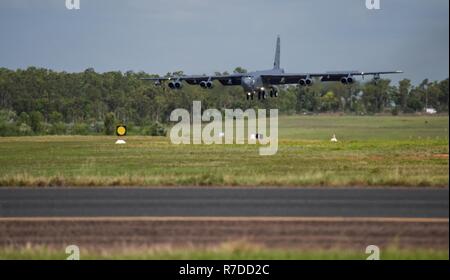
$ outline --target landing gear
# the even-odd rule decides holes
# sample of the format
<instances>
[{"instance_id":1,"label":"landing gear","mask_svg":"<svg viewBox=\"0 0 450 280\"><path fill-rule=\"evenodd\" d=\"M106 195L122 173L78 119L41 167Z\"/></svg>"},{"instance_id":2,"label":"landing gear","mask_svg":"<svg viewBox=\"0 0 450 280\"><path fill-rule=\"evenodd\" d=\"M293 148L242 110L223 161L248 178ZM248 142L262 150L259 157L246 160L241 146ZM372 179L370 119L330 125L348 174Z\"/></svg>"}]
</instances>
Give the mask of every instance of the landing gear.
<instances>
[{"instance_id":1,"label":"landing gear","mask_svg":"<svg viewBox=\"0 0 450 280\"><path fill-rule=\"evenodd\" d=\"M262 90L258 92L258 99L262 99L265 100L266 98L266 92L263 90Z\"/></svg>"},{"instance_id":2,"label":"landing gear","mask_svg":"<svg viewBox=\"0 0 450 280\"><path fill-rule=\"evenodd\" d=\"M275 88L271 88L268 92L265 90L259 90L251 92L247 92L246 95L246 100L253 100L255 95L256 93L257 95L258 100L266 100L268 96L273 97L278 97L278 92Z\"/></svg>"},{"instance_id":3,"label":"landing gear","mask_svg":"<svg viewBox=\"0 0 450 280\"><path fill-rule=\"evenodd\" d=\"M267 97L265 90L259 90L258 93L258 100L262 100L261 99L265 100Z\"/></svg>"},{"instance_id":4,"label":"landing gear","mask_svg":"<svg viewBox=\"0 0 450 280\"><path fill-rule=\"evenodd\" d=\"M273 86L270 90L270 97L278 97L278 90L274 87Z\"/></svg>"}]
</instances>

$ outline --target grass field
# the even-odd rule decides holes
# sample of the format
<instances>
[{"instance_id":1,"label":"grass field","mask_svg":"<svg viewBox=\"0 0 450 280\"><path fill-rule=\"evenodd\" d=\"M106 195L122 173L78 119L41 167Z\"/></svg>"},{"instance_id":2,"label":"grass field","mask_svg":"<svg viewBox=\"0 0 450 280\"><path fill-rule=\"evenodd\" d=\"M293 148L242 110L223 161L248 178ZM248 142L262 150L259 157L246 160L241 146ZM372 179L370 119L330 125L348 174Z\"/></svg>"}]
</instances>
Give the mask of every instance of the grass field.
<instances>
[{"instance_id":1,"label":"grass field","mask_svg":"<svg viewBox=\"0 0 450 280\"><path fill-rule=\"evenodd\" d=\"M88 186L119 185L147 186L162 185L197 185L256 186L260 185L285 186L428 186L444 187L449 184L448 139L449 117L444 116L288 116L279 118L279 152L272 156L259 156L257 145L172 145L169 138L159 137L127 136L127 145L114 145L116 137L96 136L67 136L11 137L0 138L0 186ZM329 141L334 132L340 142L334 143Z\"/></svg>"},{"instance_id":2,"label":"grass field","mask_svg":"<svg viewBox=\"0 0 450 280\"><path fill-rule=\"evenodd\" d=\"M108 250L104 251L85 251L80 248L80 260L87 260L92 259L97 260L106 259L125 260L129 259L134 260L365 260L369 255L362 251L340 250L336 249L326 250L302 251L294 250L270 249L259 248L241 244L237 245L231 245L227 244L214 248L207 248L203 249L195 248L183 248L173 249L167 248L131 249L115 251ZM0 260L4 259L11 260L65 260L68 256L63 247L61 250L41 248L15 249L2 248L0 251ZM447 250L403 249L390 248L385 250L380 250L380 260L448 260L449 256Z\"/></svg>"}]
</instances>

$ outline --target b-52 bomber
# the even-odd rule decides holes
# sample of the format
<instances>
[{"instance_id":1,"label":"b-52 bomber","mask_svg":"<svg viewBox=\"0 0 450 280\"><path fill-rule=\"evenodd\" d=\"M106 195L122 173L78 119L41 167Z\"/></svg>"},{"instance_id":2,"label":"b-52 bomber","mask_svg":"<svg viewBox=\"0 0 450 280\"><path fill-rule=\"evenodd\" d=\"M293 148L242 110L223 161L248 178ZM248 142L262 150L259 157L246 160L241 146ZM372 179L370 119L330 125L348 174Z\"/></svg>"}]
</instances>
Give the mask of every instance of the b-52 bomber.
<instances>
[{"instance_id":1,"label":"b-52 bomber","mask_svg":"<svg viewBox=\"0 0 450 280\"><path fill-rule=\"evenodd\" d=\"M404 73L401 71L385 71L373 72L351 71L332 71L321 73L286 73L280 66L280 36L277 37L274 63L272 69L243 73L235 73L228 75L186 75L169 77L141 78L144 80L149 80L154 81L155 85L161 85L167 81L169 88L174 90L181 89L183 85L183 81L191 85L198 85L203 88L210 89L214 86L213 81L217 80L224 86L242 86L246 94L247 100L253 100L256 94L258 99L266 99L268 95L271 97L278 97L278 91L276 85L298 84L301 86L309 86L313 84L315 80L319 80L323 82L340 82L344 84L351 84L355 82L354 76L372 76L375 81L380 79L380 75L385 74L391 74Z\"/></svg>"}]
</instances>

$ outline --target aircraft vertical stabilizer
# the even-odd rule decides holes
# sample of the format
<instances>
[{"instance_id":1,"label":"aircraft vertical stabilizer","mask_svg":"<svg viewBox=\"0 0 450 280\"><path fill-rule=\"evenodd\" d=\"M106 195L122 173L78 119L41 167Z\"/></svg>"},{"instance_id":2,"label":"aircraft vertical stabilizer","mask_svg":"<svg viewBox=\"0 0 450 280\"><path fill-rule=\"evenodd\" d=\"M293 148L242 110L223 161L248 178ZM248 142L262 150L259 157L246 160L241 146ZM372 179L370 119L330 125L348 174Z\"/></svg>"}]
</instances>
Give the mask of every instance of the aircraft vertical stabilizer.
<instances>
[{"instance_id":1,"label":"aircraft vertical stabilizer","mask_svg":"<svg viewBox=\"0 0 450 280\"><path fill-rule=\"evenodd\" d=\"M273 69L280 69L280 36L278 36L277 39L276 47L275 56L274 62Z\"/></svg>"}]
</instances>

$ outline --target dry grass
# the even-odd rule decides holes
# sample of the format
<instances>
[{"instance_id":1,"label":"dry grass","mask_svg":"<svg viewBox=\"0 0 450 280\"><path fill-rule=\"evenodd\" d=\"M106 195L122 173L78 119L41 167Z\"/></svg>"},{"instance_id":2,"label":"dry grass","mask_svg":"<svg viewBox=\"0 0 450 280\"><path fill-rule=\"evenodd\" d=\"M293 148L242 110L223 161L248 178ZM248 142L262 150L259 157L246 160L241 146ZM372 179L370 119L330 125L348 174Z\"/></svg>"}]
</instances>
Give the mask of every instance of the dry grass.
<instances>
[{"instance_id":1,"label":"dry grass","mask_svg":"<svg viewBox=\"0 0 450 280\"><path fill-rule=\"evenodd\" d=\"M85 260L93 259L97 260L101 259L114 260L125 260L129 259L134 260L365 260L368 256L364 250L359 251L351 250L343 250L338 248L326 250L308 250L304 251L294 250L269 249L255 244L251 244L244 241L236 241L221 244L217 246L204 248L189 246L182 248L176 248L169 246L165 246L141 248L128 248L117 250L106 249L100 250L88 250L80 249L80 259ZM0 249L0 260L10 260L14 259L25 260L40 260L44 259L63 260L67 258L69 254L65 254L65 248L30 247L23 248L4 248ZM400 249L393 246L380 251L380 260L449 260L448 250L406 249Z\"/></svg>"},{"instance_id":2,"label":"dry grass","mask_svg":"<svg viewBox=\"0 0 450 280\"><path fill-rule=\"evenodd\" d=\"M261 185L286 186L447 186L449 182L448 166L448 117L295 117L280 118L280 137L278 153L273 156L259 156L257 145L174 145L165 137L128 136L125 146L114 145L116 137L96 136L56 136L0 138L0 186L108 186L127 185L131 186L180 185L203 186L213 185L224 186L256 186ZM334 132L338 135L339 143L330 143L329 138Z\"/></svg>"}]
</instances>

